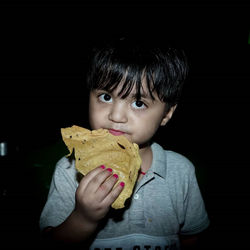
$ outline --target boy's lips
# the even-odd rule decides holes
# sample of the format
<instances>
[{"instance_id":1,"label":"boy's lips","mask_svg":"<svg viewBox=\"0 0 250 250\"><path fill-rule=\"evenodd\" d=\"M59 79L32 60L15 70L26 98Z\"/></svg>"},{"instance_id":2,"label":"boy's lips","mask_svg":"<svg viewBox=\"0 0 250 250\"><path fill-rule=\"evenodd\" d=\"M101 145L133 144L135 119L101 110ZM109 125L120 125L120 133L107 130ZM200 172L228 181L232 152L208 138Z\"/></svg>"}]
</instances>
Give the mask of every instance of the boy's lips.
<instances>
[{"instance_id":1,"label":"boy's lips","mask_svg":"<svg viewBox=\"0 0 250 250\"><path fill-rule=\"evenodd\" d=\"M111 134L117 136L126 134L125 133L125 132L113 129L109 129L109 131Z\"/></svg>"}]
</instances>

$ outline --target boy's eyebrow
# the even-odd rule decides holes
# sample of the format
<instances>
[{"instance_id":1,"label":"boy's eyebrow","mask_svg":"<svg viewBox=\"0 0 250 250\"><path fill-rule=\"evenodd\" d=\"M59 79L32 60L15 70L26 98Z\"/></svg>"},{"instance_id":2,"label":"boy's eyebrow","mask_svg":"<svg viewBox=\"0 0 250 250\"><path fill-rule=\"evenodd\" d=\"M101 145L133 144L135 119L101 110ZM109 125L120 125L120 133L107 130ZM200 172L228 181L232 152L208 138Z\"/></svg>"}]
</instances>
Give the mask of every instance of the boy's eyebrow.
<instances>
[{"instance_id":1,"label":"boy's eyebrow","mask_svg":"<svg viewBox=\"0 0 250 250\"><path fill-rule=\"evenodd\" d=\"M147 99L153 99L149 93L150 92L142 92L138 94L137 91L136 93L132 93L131 96L131 98L136 99L140 98Z\"/></svg>"},{"instance_id":2,"label":"boy's eyebrow","mask_svg":"<svg viewBox=\"0 0 250 250\"><path fill-rule=\"evenodd\" d=\"M129 98L134 99L142 98L144 99L153 99L154 101L154 95L153 98L151 96L149 93L149 92L140 91L142 92L138 93L136 90L135 92L131 91L131 92L128 96ZM112 93L108 90L102 89L95 89L95 91L104 91L108 93Z\"/></svg>"},{"instance_id":3,"label":"boy's eyebrow","mask_svg":"<svg viewBox=\"0 0 250 250\"><path fill-rule=\"evenodd\" d=\"M147 99L147 98L150 96L144 93L139 93L141 94L136 93L132 93L134 94L131 94L131 96L133 99L137 99L138 97Z\"/></svg>"}]
</instances>

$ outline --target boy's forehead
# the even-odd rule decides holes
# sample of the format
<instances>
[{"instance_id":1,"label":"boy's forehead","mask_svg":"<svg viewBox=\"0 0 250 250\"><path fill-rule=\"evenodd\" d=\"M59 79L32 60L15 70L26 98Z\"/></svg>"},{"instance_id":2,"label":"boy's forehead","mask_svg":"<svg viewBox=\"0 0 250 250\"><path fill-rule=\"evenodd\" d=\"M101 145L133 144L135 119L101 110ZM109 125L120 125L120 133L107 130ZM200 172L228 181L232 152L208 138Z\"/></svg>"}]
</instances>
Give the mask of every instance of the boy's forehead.
<instances>
[{"instance_id":1,"label":"boy's forehead","mask_svg":"<svg viewBox=\"0 0 250 250\"><path fill-rule=\"evenodd\" d=\"M154 92L150 91L145 79L142 79L141 83L139 88L138 88L136 83L134 83L131 90L126 98L134 98L139 96L143 98L148 98L152 99L151 95L153 95L155 99L155 95ZM122 92L126 92L126 86L123 86L127 84L125 81L123 81L119 83L117 87L113 92L117 95L123 96L121 95L125 94Z\"/></svg>"}]
</instances>

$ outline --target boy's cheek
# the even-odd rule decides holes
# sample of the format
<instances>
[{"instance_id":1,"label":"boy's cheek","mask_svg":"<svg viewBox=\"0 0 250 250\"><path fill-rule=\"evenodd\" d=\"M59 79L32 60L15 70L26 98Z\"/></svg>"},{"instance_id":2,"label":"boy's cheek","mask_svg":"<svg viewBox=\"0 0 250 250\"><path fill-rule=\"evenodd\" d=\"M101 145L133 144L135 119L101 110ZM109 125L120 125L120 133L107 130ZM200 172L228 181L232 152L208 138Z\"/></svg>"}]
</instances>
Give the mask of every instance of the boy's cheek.
<instances>
[{"instance_id":1,"label":"boy's cheek","mask_svg":"<svg viewBox=\"0 0 250 250\"><path fill-rule=\"evenodd\" d=\"M93 129L97 129L104 128L105 126L104 122L104 118L100 115L91 115L89 118L89 122L92 130Z\"/></svg>"}]
</instances>

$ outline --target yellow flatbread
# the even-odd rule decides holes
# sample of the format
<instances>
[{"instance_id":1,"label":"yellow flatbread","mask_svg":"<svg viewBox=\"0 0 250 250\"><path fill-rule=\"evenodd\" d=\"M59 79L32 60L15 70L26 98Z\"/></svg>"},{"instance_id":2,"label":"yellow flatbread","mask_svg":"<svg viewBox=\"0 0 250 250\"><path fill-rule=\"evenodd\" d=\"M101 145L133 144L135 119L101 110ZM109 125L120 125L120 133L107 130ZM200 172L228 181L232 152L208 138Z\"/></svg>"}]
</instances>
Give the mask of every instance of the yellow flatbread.
<instances>
[{"instance_id":1,"label":"yellow flatbread","mask_svg":"<svg viewBox=\"0 0 250 250\"><path fill-rule=\"evenodd\" d=\"M71 155L74 150L76 169L85 176L90 171L99 166L104 165L109 168L112 168L114 173L116 173L119 177L119 182L122 181L125 183L125 187L119 196L111 206L116 209L123 208L125 202L132 194L141 164L141 159L139 153L139 148L137 144L131 142L124 136L115 136L111 134L106 129L90 130L75 125L71 127L61 129L62 138L69 150Z\"/></svg>"}]
</instances>

